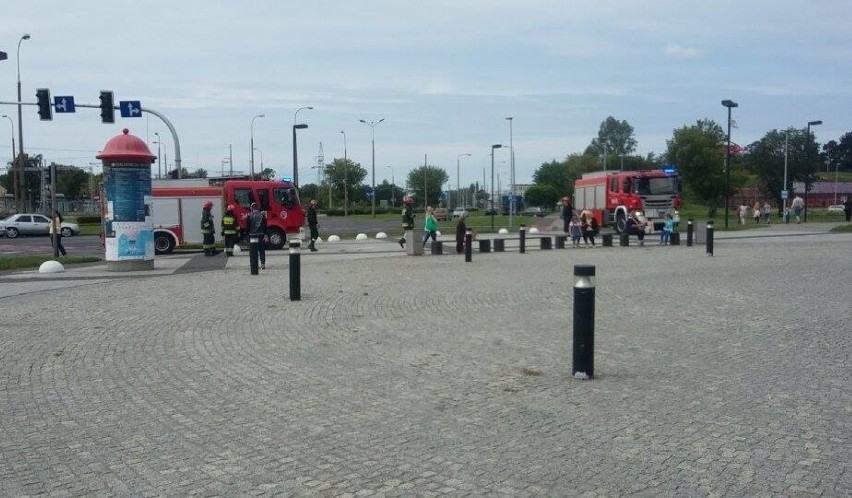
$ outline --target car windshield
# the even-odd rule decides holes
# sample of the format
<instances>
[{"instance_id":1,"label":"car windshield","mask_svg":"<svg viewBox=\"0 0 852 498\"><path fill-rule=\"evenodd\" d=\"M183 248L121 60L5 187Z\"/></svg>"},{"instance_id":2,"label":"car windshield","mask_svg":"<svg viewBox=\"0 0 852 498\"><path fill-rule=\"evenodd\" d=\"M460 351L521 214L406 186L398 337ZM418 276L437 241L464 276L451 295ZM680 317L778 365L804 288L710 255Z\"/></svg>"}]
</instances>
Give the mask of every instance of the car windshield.
<instances>
[{"instance_id":1,"label":"car windshield","mask_svg":"<svg viewBox=\"0 0 852 498\"><path fill-rule=\"evenodd\" d=\"M641 177L634 179L634 191L640 195L669 195L678 193L678 182L677 177L657 177L651 178Z\"/></svg>"}]
</instances>

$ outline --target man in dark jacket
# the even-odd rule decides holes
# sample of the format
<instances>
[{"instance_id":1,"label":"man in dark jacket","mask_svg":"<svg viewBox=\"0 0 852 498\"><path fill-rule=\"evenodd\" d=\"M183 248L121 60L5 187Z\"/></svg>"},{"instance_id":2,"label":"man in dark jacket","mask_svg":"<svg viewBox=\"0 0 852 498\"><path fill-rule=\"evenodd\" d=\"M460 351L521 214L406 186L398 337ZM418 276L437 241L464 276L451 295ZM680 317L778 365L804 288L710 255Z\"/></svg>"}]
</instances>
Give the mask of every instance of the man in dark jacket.
<instances>
[{"instance_id":1,"label":"man in dark jacket","mask_svg":"<svg viewBox=\"0 0 852 498\"><path fill-rule=\"evenodd\" d=\"M573 217L573 208L570 202L570 198L566 196L562 198L561 216L563 220L563 230L565 233L569 233L569 225Z\"/></svg>"},{"instance_id":2,"label":"man in dark jacket","mask_svg":"<svg viewBox=\"0 0 852 498\"><path fill-rule=\"evenodd\" d=\"M200 226L203 237L202 245L205 256L212 256L216 254L215 247L215 227L212 212L213 202L208 201L204 204Z\"/></svg>"},{"instance_id":3,"label":"man in dark jacket","mask_svg":"<svg viewBox=\"0 0 852 498\"><path fill-rule=\"evenodd\" d=\"M265 214L260 211L257 203L251 203L251 212L247 218L247 232L249 239L258 238L258 255L261 269L265 269L265 240L267 224Z\"/></svg>"},{"instance_id":4,"label":"man in dark jacket","mask_svg":"<svg viewBox=\"0 0 852 498\"><path fill-rule=\"evenodd\" d=\"M467 212L463 212L460 216L456 228L456 250L458 254L464 253L464 247L466 231L466 222Z\"/></svg>"},{"instance_id":5,"label":"man in dark jacket","mask_svg":"<svg viewBox=\"0 0 852 498\"><path fill-rule=\"evenodd\" d=\"M318 223L316 209L317 201L313 199L309 203L307 214L307 220L310 231L310 240L309 247L312 252L318 251L315 247L315 241L319 238L318 229Z\"/></svg>"},{"instance_id":6,"label":"man in dark jacket","mask_svg":"<svg viewBox=\"0 0 852 498\"><path fill-rule=\"evenodd\" d=\"M405 235L405 231L414 229L414 221L415 217L413 207L414 198L406 196L403 201L402 217L403 235L399 240L400 245L404 250L406 241Z\"/></svg>"}]
</instances>

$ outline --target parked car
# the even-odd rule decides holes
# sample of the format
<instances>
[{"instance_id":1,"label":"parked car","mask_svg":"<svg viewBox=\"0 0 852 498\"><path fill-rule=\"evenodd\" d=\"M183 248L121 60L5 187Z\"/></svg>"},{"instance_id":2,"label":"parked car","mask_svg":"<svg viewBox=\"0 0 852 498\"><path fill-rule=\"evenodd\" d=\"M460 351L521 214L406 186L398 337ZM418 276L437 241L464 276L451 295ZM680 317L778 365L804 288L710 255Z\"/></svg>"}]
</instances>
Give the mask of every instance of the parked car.
<instances>
[{"instance_id":1,"label":"parked car","mask_svg":"<svg viewBox=\"0 0 852 498\"><path fill-rule=\"evenodd\" d=\"M456 207L452 213L452 218L458 218L464 215L468 214L468 213L465 209L461 207Z\"/></svg>"},{"instance_id":2,"label":"parked car","mask_svg":"<svg viewBox=\"0 0 852 498\"><path fill-rule=\"evenodd\" d=\"M488 216L492 215L496 215L498 214L497 209L493 208L487 208L486 210L485 208L484 214Z\"/></svg>"},{"instance_id":3,"label":"parked car","mask_svg":"<svg viewBox=\"0 0 852 498\"><path fill-rule=\"evenodd\" d=\"M522 216L534 216L543 217L547 214L539 207L530 207L523 210L519 213Z\"/></svg>"},{"instance_id":4,"label":"parked car","mask_svg":"<svg viewBox=\"0 0 852 498\"><path fill-rule=\"evenodd\" d=\"M449 218L449 212L447 208L438 207L433 210L433 214L437 221L447 221Z\"/></svg>"},{"instance_id":5,"label":"parked car","mask_svg":"<svg viewBox=\"0 0 852 498\"><path fill-rule=\"evenodd\" d=\"M842 204L839 204L835 205L831 205L827 207L827 212L830 213L844 213L844 205Z\"/></svg>"},{"instance_id":6,"label":"parked car","mask_svg":"<svg viewBox=\"0 0 852 498\"><path fill-rule=\"evenodd\" d=\"M0 235L4 235L10 238L15 238L21 235L49 235L51 219L41 214L23 213L10 216L0 221ZM78 224L67 222L62 222L60 230L63 237L68 237L79 234L80 230Z\"/></svg>"}]
</instances>

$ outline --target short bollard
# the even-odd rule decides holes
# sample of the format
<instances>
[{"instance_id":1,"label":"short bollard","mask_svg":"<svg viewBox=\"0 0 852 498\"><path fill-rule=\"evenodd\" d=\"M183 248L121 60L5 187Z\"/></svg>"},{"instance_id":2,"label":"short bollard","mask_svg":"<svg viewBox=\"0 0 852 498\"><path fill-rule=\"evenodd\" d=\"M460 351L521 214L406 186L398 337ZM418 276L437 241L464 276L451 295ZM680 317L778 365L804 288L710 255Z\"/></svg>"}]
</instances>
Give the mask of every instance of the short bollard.
<instances>
[{"instance_id":1,"label":"short bollard","mask_svg":"<svg viewBox=\"0 0 852 498\"><path fill-rule=\"evenodd\" d=\"M435 255L439 255L443 254L443 242L441 241L432 241L431 244L431 254Z\"/></svg>"},{"instance_id":2,"label":"short bollard","mask_svg":"<svg viewBox=\"0 0 852 498\"><path fill-rule=\"evenodd\" d=\"M545 250L551 250L552 248L552 241L551 237L547 236L540 238L540 249Z\"/></svg>"},{"instance_id":3,"label":"short bollard","mask_svg":"<svg viewBox=\"0 0 852 498\"><path fill-rule=\"evenodd\" d=\"M693 221L692 219L688 219L687 226L687 247L692 247L693 245Z\"/></svg>"},{"instance_id":4,"label":"short bollard","mask_svg":"<svg viewBox=\"0 0 852 498\"><path fill-rule=\"evenodd\" d=\"M465 235L465 262L472 262L472 230L467 228Z\"/></svg>"},{"instance_id":5,"label":"short bollard","mask_svg":"<svg viewBox=\"0 0 852 498\"><path fill-rule=\"evenodd\" d=\"M301 241L298 239L293 239L289 241L289 265L290 287L290 301L296 301L300 300L300 249Z\"/></svg>"},{"instance_id":6,"label":"short bollard","mask_svg":"<svg viewBox=\"0 0 852 498\"><path fill-rule=\"evenodd\" d=\"M613 243L613 235L608 233L602 235L602 245L605 247L612 247Z\"/></svg>"},{"instance_id":7,"label":"short bollard","mask_svg":"<svg viewBox=\"0 0 852 498\"><path fill-rule=\"evenodd\" d=\"M249 237L249 247L250 269L250 275L259 275L258 260L259 255L258 252L259 237Z\"/></svg>"},{"instance_id":8,"label":"short bollard","mask_svg":"<svg viewBox=\"0 0 852 498\"><path fill-rule=\"evenodd\" d=\"M565 249L567 236L563 235L557 235L554 237L555 241L555 245L556 249Z\"/></svg>"},{"instance_id":9,"label":"short bollard","mask_svg":"<svg viewBox=\"0 0 852 498\"><path fill-rule=\"evenodd\" d=\"M708 255L713 256L713 242L714 226L712 221L708 220L707 224L706 233L706 252Z\"/></svg>"},{"instance_id":10,"label":"short bollard","mask_svg":"<svg viewBox=\"0 0 852 498\"><path fill-rule=\"evenodd\" d=\"M670 244L674 246L675 245L680 245L680 236L679 232L675 231L670 234Z\"/></svg>"},{"instance_id":11,"label":"short bollard","mask_svg":"<svg viewBox=\"0 0 852 498\"><path fill-rule=\"evenodd\" d=\"M477 242L479 242L479 252L482 253L487 253L491 251L491 240L489 239L481 239Z\"/></svg>"},{"instance_id":12,"label":"short bollard","mask_svg":"<svg viewBox=\"0 0 852 498\"><path fill-rule=\"evenodd\" d=\"M498 239L494 239L494 252L505 252L505 239L499 238Z\"/></svg>"},{"instance_id":13,"label":"short bollard","mask_svg":"<svg viewBox=\"0 0 852 498\"><path fill-rule=\"evenodd\" d=\"M622 247L628 247L629 245L629 234L625 232L622 232L619 237L620 245Z\"/></svg>"},{"instance_id":14,"label":"short bollard","mask_svg":"<svg viewBox=\"0 0 852 498\"><path fill-rule=\"evenodd\" d=\"M594 333L595 311L595 265L574 265L573 340L573 364L572 373L575 378L584 380L594 378Z\"/></svg>"},{"instance_id":15,"label":"short bollard","mask_svg":"<svg viewBox=\"0 0 852 498\"><path fill-rule=\"evenodd\" d=\"M519 228L519 237L520 247L519 251L521 254L525 253L526 237L526 229L525 225L521 224Z\"/></svg>"}]
</instances>

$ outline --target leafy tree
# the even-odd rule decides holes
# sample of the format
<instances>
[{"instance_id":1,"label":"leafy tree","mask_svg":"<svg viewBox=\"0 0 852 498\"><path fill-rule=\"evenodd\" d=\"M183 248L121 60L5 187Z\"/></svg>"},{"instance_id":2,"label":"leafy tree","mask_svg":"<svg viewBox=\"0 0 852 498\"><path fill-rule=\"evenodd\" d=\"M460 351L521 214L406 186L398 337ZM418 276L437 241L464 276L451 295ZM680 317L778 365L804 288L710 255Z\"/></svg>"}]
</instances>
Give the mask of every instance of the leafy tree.
<instances>
[{"instance_id":1,"label":"leafy tree","mask_svg":"<svg viewBox=\"0 0 852 498\"><path fill-rule=\"evenodd\" d=\"M51 163L51 167L56 167L57 176L56 181L56 185L57 193L63 193L67 199L78 199L88 191L89 179L89 174L80 168L72 166L68 166Z\"/></svg>"},{"instance_id":2,"label":"leafy tree","mask_svg":"<svg viewBox=\"0 0 852 498\"><path fill-rule=\"evenodd\" d=\"M745 167L753 174L758 177L761 190L764 194L781 202L780 193L784 185L785 134L787 145L787 161L788 189L792 190L792 181L804 181L807 175L806 154L805 150L806 132L802 129L790 128L786 130L771 130L759 140L750 144L747 148L748 152L743 159ZM811 160L814 160L815 152L817 146L812 137L808 146L811 150Z\"/></svg>"},{"instance_id":3,"label":"leafy tree","mask_svg":"<svg viewBox=\"0 0 852 498\"><path fill-rule=\"evenodd\" d=\"M40 201L41 173L37 170L42 162L42 155L29 156L25 154L25 162L24 185L25 189L28 193L27 197L31 200L33 205L37 205ZM17 186L13 185L14 176L12 173L12 168L18 168L18 158L16 156L13 162L9 164L8 174L0 176L0 180L3 186L9 194L14 194Z\"/></svg>"},{"instance_id":4,"label":"leafy tree","mask_svg":"<svg viewBox=\"0 0 852 498\"><path fill-rule=\"evenodd\" d=\"M620 121L611 116L601 123L597 138L592 140L590 147L600 155L617 156L621 157L622 170L623 168L623 158L635 151L637 142L633 137L634 129L626 120Z\"/></svg>"},{"instance_id":5,"label":"leafy tree","mask_svg":"<svg viewBox=\"0 0 852 498\"><path fill-rule=\"evenodd\" d=\"M336 158L331 163L325 165L325 182L331 186L334 197L342 205L344 197L344 180L347 180L350 201L357 199L359 194L353 196L353 192L359 192L361 184L367 175L367 171L358 164L349 159Z\"/></svg>"},{"instance_id":6,"label":"leafy tree","mask_svg":"<svg viewBox=\"0 0 852 498\"><path fill-rule=\"evenodd\" d=\"M385 179L380 185L376 185L376 197L377 203L382 200L387 200L389 204L396 206L400 203L404 196L404 191L397 185L393 185Z\"/></svg>"},{"instance_id":7,"label":"leafy tree","mask_svg":"<svg viewBox=\"0 0 852 498\"><path fill-rule=\"evenodd\" d=\"M571 154L563 162L552 161L548 163L543 163L541 167L534 173L533 178L535 185L546 185L552 187L558 192L560 196L572 193L574 181L579 178L584 174L599 169L597 163L597 157L593 154Z\"/></svg>"},{"instance_id":8,"label":"leafy tree","mask_svg":"<svg viewBox=\"0 0 852 498\"><path fill-rule=\"evenodd\" d=\"M266 180L271 180L275 178L276 176L276 171L270 168L264 168L262 172L260 174L261 179Z\"/></svg>"},{"instance_id":9,"label":"leafy tree","mask_svg":"<svg viewBox=\"0 0 852 498\"><path fill-rule=\"evenodd\" d=\"M444 169L436 166L425 165L412 169L409 173L407 179L407 184L411 190L416 193L416 204L420 204L419 200L423 199L423 206L428 205L435 206L439 204L439 199L441 192L442 185L448 181L449 177Z\"/></svg>"},{"instance_id":10,"label":"leafy tree","mask_svg":"<svg viewBox=\"0 0 852 498\"><path fill-rule=\"evenodd\" d=\"M194 171L187 174L183 175L184 178L207 178L208 174L206 170L202 168L199 168ZM185 168L184 171L186 171Z\"/></svg>"},{"instance_id":11,"label":"leafy tree","mask_svg":"<svg viewBox=\"0 0 852 498\"><path fill-rule=\"evenodd\" d=\"M304 184L299 187L299 193L300 199L303 205L307 205L310 199L316 199L319 203L322 198L326 198L321 195L321 189L319 185L312 183Z\"/></svg>"},{"instance_id":12,"label":"leafy tree","mask_svg":"<svg viewBox=\"0 0 852 498\"><path fill-rule=\"evenodd\" d=\"M561 197L558 191L553 187L549 185L533 185L526 190L525 199L527 205L534 206L550 207L556 204Z\"/></svg>"}]
</instances>

